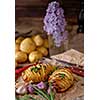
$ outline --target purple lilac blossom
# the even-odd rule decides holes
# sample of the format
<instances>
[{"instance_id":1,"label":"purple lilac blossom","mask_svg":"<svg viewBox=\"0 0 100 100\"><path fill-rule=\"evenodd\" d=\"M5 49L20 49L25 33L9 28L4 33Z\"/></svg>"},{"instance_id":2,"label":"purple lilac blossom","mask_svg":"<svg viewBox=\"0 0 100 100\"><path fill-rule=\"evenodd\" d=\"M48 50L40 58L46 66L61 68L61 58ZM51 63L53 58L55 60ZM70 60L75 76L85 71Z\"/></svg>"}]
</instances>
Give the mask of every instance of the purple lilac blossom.
<instances>
[{"instance_id":1,"label":"purple lilac blossom","mask_svg":"<svg viewBox=\"0 0 100 100\"><path fill-rule=\"evenodd\" d=\"M46 11L46 16L44 18L44 27L43 27L45 31L46 31L48 35L52 35L54 40L55 45L58 47L60 47L62 42L66 39L67 39L67 32L65 30L65 26L67 25L66 21L64 17L64 11L60 6L58 2L54 1L50 3L49 3L48 7Z\"/></svg>"}]
</instances>

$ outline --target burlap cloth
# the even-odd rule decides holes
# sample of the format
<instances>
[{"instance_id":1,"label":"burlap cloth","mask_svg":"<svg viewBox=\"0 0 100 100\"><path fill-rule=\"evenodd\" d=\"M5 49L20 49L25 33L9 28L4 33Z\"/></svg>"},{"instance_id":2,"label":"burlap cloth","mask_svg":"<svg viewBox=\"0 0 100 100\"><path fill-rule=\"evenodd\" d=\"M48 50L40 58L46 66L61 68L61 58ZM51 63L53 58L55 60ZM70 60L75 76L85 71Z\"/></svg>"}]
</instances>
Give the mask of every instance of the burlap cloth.
<instances>
[{"instance_id":1,"label":"burlap cloth","mask_svg":"<svg viewBox=\"0 0 100 100\"><path fill-rule=\"evenodd\" d=\"M74 82L73 86L66 91L62 93L56 93L55 98L55 100L84 100L84 78L74 74L73 73L74 77ZM64 54L67 53L65 54L67 55L63 56L62 61L63 59L63 58L68 55L70 57L69 62L72 61L73 64L73 62L76 63L78 62L76 61L80 59L78 58L80 58L84 59L83 54L75 50L72 49L66 52L64 52ZM48 58L44 60L46 60L46 62L48 62L54 65L57 64L55 65L59 65L59 63L57 62L54 61L56 60L48 60ZM31 95L35 98L37 99L35 100L43 100L40 96L36 95ZM58 54L60 55L55 55L57 56L55 57L60 56L60 60L61 59L61 55L63 54ZM73 59L75 60L74 61L70 59L74 57L78 59ZM84 66L84 62L85 61L81 62ZM67 59L66 59L67 61L69 60ZM60 64L61 66L61 63Z\"/></svg>"},{"instance_id":2,"label":"burlap cloth","mask_svg":"<svg viewBox=\"0 0 100 100\"><path fill-rule=\"evenodd\" d=\"M55 100L84 100L84 79L81 77L74 75L75 78L74 85L65 92L61 93L56 93L55 98ZM40 100L44 100L40 97L35 95L32 96L38 100L39 99Z\"/></svg>"}]
</instances>

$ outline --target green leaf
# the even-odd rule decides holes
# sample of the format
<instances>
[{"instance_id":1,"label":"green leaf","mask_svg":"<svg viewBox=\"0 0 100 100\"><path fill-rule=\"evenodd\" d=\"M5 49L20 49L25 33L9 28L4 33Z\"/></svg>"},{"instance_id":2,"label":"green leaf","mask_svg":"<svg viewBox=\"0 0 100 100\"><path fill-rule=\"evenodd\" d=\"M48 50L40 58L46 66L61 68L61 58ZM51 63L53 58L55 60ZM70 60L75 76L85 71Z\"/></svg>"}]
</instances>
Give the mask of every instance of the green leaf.
<instances>
[{"instance_id":1,"label":"green leaf","mask_svg":"<svg viewBox=\"0 0 100 100\"><path fill-rule=\"evenodd\" d=\"M43 95L36 91L34 92L36 93L40 96L45 100L47 100Z\"/></svg>"},{"instance_id":2,"label":"green leaf","mask_svg":"<svg viewBox=\"0 0 100 100\"><path fill-rule=\"evenodd\" d=\"M49 95L43 91L34 86L34 90L35 89L37 94L40 95L47 100L50 100Z\"/></svg>"},{"instance_id":3,"label":"green leaf","mask_svg":"<svg viewBox=\"0 0 100 100\"><path fill-rule=\"evenodd\" d=\"M49 83L50 91L50 100L54 100L54 94L51 87L52 85L52 83Z\"/></svg>"}]
</instances>

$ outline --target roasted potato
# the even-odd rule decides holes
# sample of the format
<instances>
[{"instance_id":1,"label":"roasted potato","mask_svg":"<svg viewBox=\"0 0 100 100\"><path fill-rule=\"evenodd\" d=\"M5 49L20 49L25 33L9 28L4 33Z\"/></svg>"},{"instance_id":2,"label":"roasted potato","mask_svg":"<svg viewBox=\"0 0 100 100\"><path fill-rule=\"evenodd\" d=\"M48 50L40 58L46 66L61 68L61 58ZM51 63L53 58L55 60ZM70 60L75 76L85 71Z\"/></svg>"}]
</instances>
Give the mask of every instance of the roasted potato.
<instances>
[{"instance_id":1,"label":"roasted potato","mask_svg":"<svg viewBox=\"0 0 100 100\"><path fill-rule=\"evenodd\" d=\"M72 86L74 82L74 78L71 72L68 68L60 68L62 69L58 69L53 72L52 75L50 75L48 82L52 83L52 84L55 88L57 91L58 92L63 92Z\"/></svg>"},{"instance_id":2,"label":"roasted potato","mask_svg":"<svg viewBox=\"0 0 100 100\"><path fill-rule=\"evenodd\" d=\"M34 64L32 65L22 73L22 77L25 82L30 82L30 81L34 83L35 83L47 80L47 78L48 78L50 73L54 71L55 67L47 63L36 63L38 64Z\"/></svg>"}]
</instances>

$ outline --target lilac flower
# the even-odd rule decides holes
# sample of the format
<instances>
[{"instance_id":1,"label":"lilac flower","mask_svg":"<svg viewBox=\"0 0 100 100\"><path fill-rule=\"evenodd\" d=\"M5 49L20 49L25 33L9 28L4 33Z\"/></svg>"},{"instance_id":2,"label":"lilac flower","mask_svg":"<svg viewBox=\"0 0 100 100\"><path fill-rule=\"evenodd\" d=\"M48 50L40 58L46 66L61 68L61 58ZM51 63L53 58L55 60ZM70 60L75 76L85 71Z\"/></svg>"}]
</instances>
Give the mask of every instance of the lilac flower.
<instances>
[{"instance_id":1,"label":"lilac flower","mask_svg":"<svg viewBox=\"0 0 100 100\"><path fill-rule=\"evenodd\" d=\"M39 89L44 89L46 86L44 82L41 82L36 85Z\"/></svg>"},{"instance_id":2,"label":"lilac flower","mask_svg":"<svg viewBox=\"0 0 100 100\"><path fill-rule=\"evenodd\" d=\"M62 38L66 35L67 36L67 35L66 33L65 35L66 31L65 33L65 28L66 24L67 26L66 21L64 17L64 11L60 6L58 2L54 1L54 2L49 3L48 7L46 11L47 12L45 17L44 18L44 28L43 26L44 30L45 31L46 31L48 35L52 35L54 40L55 45L58 47L60 47L62 43L65 39L66 38ZM64 33L64 35L62 34Z\"/></svg>"}]
</instances>

